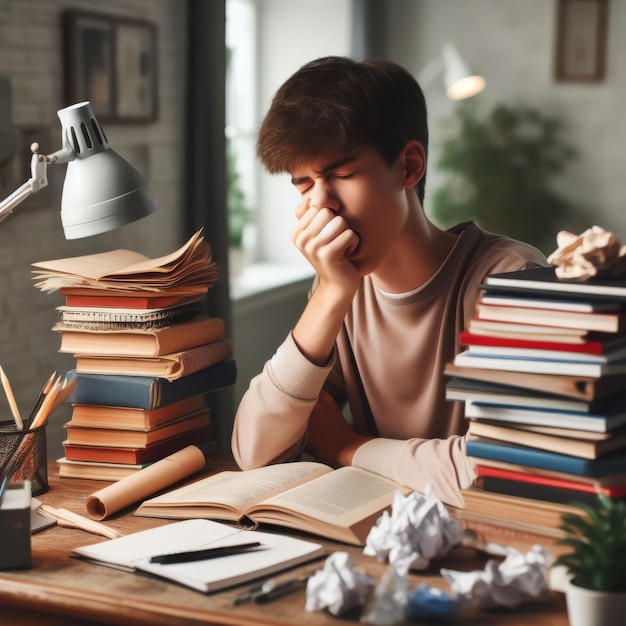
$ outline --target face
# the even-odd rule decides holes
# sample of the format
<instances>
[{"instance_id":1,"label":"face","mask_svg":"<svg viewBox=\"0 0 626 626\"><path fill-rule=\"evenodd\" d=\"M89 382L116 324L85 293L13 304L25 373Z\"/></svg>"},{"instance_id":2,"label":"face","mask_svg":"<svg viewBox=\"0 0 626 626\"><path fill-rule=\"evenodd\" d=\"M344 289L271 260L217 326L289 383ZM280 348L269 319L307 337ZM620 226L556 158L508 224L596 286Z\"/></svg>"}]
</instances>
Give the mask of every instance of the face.
<instances>
[{"instance_id":1,"label":"face","mask_svg":"<svg viewBox=\"0 0 626 626\"><path fill-rule=\"evenodd\" d=\"M350 153L301 165L291 170L292 182L301 195L304 202L318 208L328 208L344 219L349 227L359 237L359 244L348 258L363 276L373 272L387 256L404 225L409 211L405 181L405 166L400 156L390 168L375 149L371 148L359 148Z\"/></svg>"}]
</instances>

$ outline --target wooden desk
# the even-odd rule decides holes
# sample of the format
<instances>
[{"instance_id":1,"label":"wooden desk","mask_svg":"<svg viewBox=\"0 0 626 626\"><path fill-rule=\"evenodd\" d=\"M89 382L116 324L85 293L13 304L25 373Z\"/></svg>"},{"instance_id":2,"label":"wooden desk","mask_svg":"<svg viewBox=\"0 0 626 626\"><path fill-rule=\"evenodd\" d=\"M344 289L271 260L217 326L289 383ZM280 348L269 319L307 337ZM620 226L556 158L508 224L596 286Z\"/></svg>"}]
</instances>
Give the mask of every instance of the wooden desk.
<instances>
[{"instance_id":1,"label":"wooden desk","mask_svg":"<svg viewBox=\"0 0 626 626\"><path fill-rule=\"evenodd\" d=\"M35 625L40 626L92 626L100 624L159 626L210 624L232 626L266 626L271 625L330 626L358 623L359 614L339 619L323 612L305 612L305 590L299 591L266 605L246 604L234 607L231 600L249 584L209 596L166 582L79 561L70 557L71 548L105 539L79 530L55 526L32 536L33 570L0 572L0 623L15 626ZM513 611L482 612L462 617L462 623L486 626L494 624L548 626L568 626L565 604L562 594L553 594L547 600L525 605ZM96 481L58 478L56 463L51 463L49 473L50 490L38 498L43 502L56 507L63 507L85 515L84 498L107 484ZM485 561L469 550L458 549L443 561L416 575L411 575L411 589L421 582L449 589L438 573L440 567L469 570L482 569ZM163 524L168 521L132 516L132 509L112 518L107 524L125 534ZM359 565L378 579L386 566L363 554L360 549L326 541L330 550L348 550ZM298 572L313 571L321 566L322 561L298 568ZM224 465L214 462L211 469L216 471L224 469Z\"/></svg>"}]
</instances>

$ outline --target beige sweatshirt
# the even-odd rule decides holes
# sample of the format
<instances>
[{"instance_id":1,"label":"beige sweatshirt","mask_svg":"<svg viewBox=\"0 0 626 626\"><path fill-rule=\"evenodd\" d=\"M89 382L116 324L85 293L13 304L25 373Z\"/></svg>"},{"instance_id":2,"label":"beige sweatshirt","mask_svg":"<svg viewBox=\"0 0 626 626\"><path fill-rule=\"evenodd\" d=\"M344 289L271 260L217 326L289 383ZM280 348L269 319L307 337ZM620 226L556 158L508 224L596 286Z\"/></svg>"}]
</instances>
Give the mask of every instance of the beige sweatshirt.
<instances>
[{"instance_id":1,"label":"beige sweatshirt","mask_svg":"<svg viewBox=\"0 0 626 626\"><path fill-rule=\"evenodd\" d=\"M472 221L450 229L459 236L451 253L435 275L417 290L400 296L385 294L375 287L370 277L364 278L345 319L344 332L337 338L335 355L327 367L318 367L301 355L290 334L251 383L239 406L232 435L232 448L236 461L243 470L297 458L306 445L308 419L322 389L327 389L342 406L347 401L356 432L377 436L357 449L352 464L390 478L422 493L430 483L441 500L455 506L464 505L460 489L468 487L474 478L473 466L465 451L463 403L446 401L444 367L460 351L459 334L473 314L478 293L477 285L489 274L546 265L545 257L529 245L483 231ZM369 426L346 336L346 332L375 424Z\"/></svg>"}]
</instances>

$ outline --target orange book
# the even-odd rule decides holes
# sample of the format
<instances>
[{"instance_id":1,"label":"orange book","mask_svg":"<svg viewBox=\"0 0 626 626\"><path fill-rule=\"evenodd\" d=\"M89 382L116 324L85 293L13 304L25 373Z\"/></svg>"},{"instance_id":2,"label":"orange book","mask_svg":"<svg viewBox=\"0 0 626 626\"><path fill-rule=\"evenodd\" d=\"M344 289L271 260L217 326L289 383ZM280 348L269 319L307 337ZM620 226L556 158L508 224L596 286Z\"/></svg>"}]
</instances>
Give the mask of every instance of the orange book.
<instances>
[{"instance_id":1,"label":"orange book","mask_svg":"<svg viewBox=\"0 0 626 626\"><path fill-rule=\"evenodd\" d=\"M80 445L69 444L66 440L63 444L66 459L72 461L90 461L112 463L141 464L155 462L189 445L201 445L210 441L212 435L209 428L204 427L143 447L130 448L111 446L112 447Z\"/></svg>"},{"instance_id":2,"label":"orange book","mask_svg":"<svg viewBox=\"0 0 626 626\"><path fill-rule=\"evenodd\" d=\"M133 429L142 429L155 428L163 424L196 411L204 407L204 393L155 409L149 409L126 407L119 407L84 404L74 404L70 421L73 425L94 428Z\"/></svg>"},{"instance_id":3,"label":"orange book","mask_svg":"<svg viewBox=\"0 0 626 626\"><path fill-rule=\"evenodd\" d=\"M210 415L208 409L200 409L199 411L151 429L139 430L100 428L77 426L70 421L65 425L67 432L67 442L71 445L88 445L102 447L139 448L147 446L210 425Z\"/></svg>"},{"instance_id":4,"label":"orange book","mask_svg":"<svg viewBox=\"0 0 626 626\"><path fill-rule=\"evenodd\" d=\"M90 330L67 329L61 323L54 325L54 330L61 333L61 341L60 352L79 355L156 357L177 352L221 339L225 333L225 326L222 318L201 316L186 322L182 322L160 328L94 331Z\"/></svg>"}]
</instances>

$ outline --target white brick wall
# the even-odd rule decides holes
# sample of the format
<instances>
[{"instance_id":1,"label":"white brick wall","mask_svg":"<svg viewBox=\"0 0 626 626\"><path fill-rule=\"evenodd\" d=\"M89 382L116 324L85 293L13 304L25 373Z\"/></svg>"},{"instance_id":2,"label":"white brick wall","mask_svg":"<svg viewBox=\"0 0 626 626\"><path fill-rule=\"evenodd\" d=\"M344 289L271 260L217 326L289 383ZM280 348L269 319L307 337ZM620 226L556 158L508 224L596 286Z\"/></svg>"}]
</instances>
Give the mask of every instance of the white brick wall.
<instances>
[{"instance_id":1,"label":"white brick wall","mask_svg":"<svg viewBox=\"0 0 626 626\"><path fill-rule=\"evenodd\" d=\"M33 287L30 272L32 262L126 247L154 257L167 253L180 246L190 233L181 232L181 189L185 35L185 4L175 0L109 0L105 3L88 0L0 0L0 75L11 81L13 123L18 129L41 127L43 132L40 141L44 152L52 152L61 147L60 128L56 111L62 107L63 81L61 17L62 10L73 8L144 19L154 22L158 28L159 96L159 120L151 125L118 125L102 122L112 148L130 160L140 156L142 163L134 163L146 177L157 199L159 211L148 218L114 232L82 240L65 241L60 222L60 195L64 166L49 168L50 186L26 200L12 217L0 226L0 363L9 377L22 412L27 413L42 386L54 369L63 373L73 366L72 356L58 354L59 336L50 330L56 318L55 307L63 302L58 294L44 295ZM30 155L27 143L18 147L19 152L11 168L0 169L0 197L4 198L27 179ZM49 456L55 458L62 454L63 425L69 418L69 410L64 408L55 415L49 426L48 437ZM0 419L11 418L4 394L0 393Z\"/></svg>"}]
</instances>

